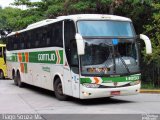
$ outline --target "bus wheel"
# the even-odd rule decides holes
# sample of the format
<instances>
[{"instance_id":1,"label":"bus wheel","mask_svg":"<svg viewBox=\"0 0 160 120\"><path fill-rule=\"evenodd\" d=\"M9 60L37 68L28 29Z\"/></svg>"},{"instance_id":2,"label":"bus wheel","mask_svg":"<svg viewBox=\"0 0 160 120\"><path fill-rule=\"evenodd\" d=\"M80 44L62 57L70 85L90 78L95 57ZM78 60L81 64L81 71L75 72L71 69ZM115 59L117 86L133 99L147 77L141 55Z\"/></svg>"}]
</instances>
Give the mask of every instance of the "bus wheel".
<instances>
[{"instance_id":1,"label":"bus wheel","mask_svg":"<svg viewBox=\"0 0 160 120\"><path fill-rule=\"evenodd\" d=\"M62 101L67 100L67 96L63 94L63 89L62 84L60 78L57 78L55 81L54 85L54 89L55 95L57 98L58 99Z\"/></svg>"},{"instance_id":2,"label":"bus wheel","mask_svg":"<svg viewBox=\"0 0 160 120\"><path fill-rule=\"evenodd\" d=\"M19 87L23 87L24 85L25 84L21 81L21 77L19 71L16 78L17 79L17 83Z\"/></svg>"},{"instance_id":3,"label":"bus wheel","mask_svg":"<svg viewBox=\"0 0 160 120\"><path fill-rule=\"evenodd\" d=\"M18 84L17 79L14 73L12 76L13 81L14 79L14 83L17 87Z\"/></svg>"},{"instance_id":4,"label":"bus wheel","mask_svg":"<svg viewBox=\"0 0 160 120\"><path fill-rule=\"evenodd\" d=\"M0 79L4 79L4 74L2 70L0 70Z\"/></svg>"}]
</instances>

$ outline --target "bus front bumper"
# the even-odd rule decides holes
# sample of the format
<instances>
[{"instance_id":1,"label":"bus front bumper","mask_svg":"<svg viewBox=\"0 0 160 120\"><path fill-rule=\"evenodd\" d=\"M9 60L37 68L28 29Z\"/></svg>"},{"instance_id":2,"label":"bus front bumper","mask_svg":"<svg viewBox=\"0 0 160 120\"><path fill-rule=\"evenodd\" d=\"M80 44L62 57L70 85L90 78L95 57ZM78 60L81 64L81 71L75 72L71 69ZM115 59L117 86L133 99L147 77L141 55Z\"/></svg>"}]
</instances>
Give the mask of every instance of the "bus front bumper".
<instances>
[{"instance_id":1,"label":"bus front bumper","mask_svg":"<svg viewBox=\"0 0 160 120\"><path fill-rule=\"evenodd\" d=\"M87 88L82 85L80 85L80 99L85 99L98 98L107 97L118 96L133 95L138 94L140 92L140 88L141 84L137 84L137 85L125 87L115 88Z\"/></svg>"}]
</instances>

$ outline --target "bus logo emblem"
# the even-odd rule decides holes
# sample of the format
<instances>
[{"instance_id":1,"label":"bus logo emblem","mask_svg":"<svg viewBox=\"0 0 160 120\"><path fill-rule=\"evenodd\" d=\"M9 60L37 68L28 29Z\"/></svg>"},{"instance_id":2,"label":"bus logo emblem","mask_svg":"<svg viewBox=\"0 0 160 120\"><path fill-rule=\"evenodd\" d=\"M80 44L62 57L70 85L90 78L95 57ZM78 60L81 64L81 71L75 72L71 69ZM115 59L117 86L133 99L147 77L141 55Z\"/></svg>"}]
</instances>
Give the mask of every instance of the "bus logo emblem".
<instances>
[{"instance_id":1,"label":"bus logo emblem","mask_svg":"<svg viewBox=\"0 0 160 120\"><path fill-rule=\"evenodd\" d=\"M113 84L115 85L113 86L117 86L118 82L114 82Z\"/></svg>"}]
</instances>

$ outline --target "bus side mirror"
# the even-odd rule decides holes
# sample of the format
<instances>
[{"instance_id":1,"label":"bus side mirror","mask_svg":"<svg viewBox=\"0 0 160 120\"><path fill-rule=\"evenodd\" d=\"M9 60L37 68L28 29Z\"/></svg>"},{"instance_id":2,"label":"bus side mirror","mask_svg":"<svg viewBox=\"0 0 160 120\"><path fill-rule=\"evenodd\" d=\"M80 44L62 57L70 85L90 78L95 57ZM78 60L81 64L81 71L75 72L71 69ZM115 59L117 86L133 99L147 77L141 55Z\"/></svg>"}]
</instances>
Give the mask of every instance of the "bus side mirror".
<instances>
[{"instance_id":1,"label":"bus side mirror","mask_svg":"<svg viewBox=\"0 0 160 120\"><path fill-rule=\"evenodd\" d=\"M152 47L150 39L145 35L144 34L140 34L140 39L141 39L145 42L146 50L146 54L151 54L152 52Z\"/></svg>"},{"instance_id":2,"label":"bus side mirror","mask_svg":"<svg viewBox=\"0 0 160 120\"><path fill-rule=\"evenodd\" d=\"M85 50L84 52L85 48L85 44L83 39L81 35L77 33L76 33L75 37L77 45L78 56L79 55L84 55L85 54Z\"/></svg>"}]
</instances>

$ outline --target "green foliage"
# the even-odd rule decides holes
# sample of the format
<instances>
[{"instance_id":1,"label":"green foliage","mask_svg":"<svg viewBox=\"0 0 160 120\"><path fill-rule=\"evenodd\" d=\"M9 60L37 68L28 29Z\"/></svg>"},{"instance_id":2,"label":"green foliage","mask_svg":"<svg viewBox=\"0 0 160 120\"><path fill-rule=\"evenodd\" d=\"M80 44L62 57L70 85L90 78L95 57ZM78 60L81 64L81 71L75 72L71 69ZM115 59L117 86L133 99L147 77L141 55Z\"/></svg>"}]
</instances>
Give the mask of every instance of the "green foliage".
<instances>
[{"instance_id":1,"label":"green foliage","mask_svg":"<svg viewBox=\"0 0 160 120\"><path fill-rule=\"evenodd\" d=\"M144 30L143 26L151 22L150 18L152 15L153 8L150 3L151 2L143 3L143 4L140 2L130 2L134 0L129 0L125 2L124 3L124 4L120 6L115 10L115 14L122 16L125 16L132 19L134 26L136 30L137 34L143 33L144 31Z\"/></svg>"},{"instance_id":2,"label":"green foliage","mask_svg":"<svg viewBox=\"0 0 160 120\"><path fill-rule=\"evenodd\" d=\"M17 20L22 18L19 16L21 15L21 11L19 9L11 8L7 7L9 8L1 9L0 16L0 28L3 29L11 28L12 29L16 29L17 27Z\"/></svg>"},{"instance_id":3,"label":"green foliage","mask_svg":"<svg viewBox=\"0 0 160 120\"><path fill-rule=\"evenodd\" d=\"M84 13L94 13L92 12L96 10L96 6L95 2L94 2L91 0L86 1L82 0L83 1L71 2L71 1L67 3L68 5L66 9L65 7L65 11L66 11L71 14Z\"/></svg>"},{"instance_id":4,"label":"green foliage","mask_svg":"<svg viewBox=\"0 0 160 120\"><path fill-rule=\"evenodd\" d=\"M137 25L136 28L148 18L148 13L146 13L149 11L148 7L144 7L147 5L143 5L142 2L143 1L144 1L149 4L150 0L142 0L142 1L137 0L86 0L43 0L40 2L32 2L29 0L15 0L13 4L14 5L18 6L23 5L27 6L29 9L25 10L22 10L14 8L10 8L0 9L0 19L1 23L0 24L0 28L11 28L15 30L21 29L34 22L47 18L53 18L57 16L70 14L85 13L101 13L105 14L112 13L124 16L127 16L133 19L133 21L138 23L140 24L134 24ZM142 15L146 17L146 19L142 19ZM138 29L139 31L143 31ZM148 11L146 12L143 11Z\"/></svg>"},{"instance_id":5,"label":"green foliage","mask_svg":"<svg viewBox=\"0 0 160 120\"><path fill-rule=\"evenodd\" d=\"M144 26L145 30L145 32L150 38L152 42L153 52L153 54L148 58L146 55L145 58L146 61L149 60L152 62L155 62L159 67L160 65L160 11L159 13L160 9L160 3L155 3L157 4L152 4L153 9L154 8L153 12L154 11L151 17L151 21L150 19L151 22Z\"/></svg>"},{"instance_id":6,"label":"green foliage","mask_svg":"<svg viewBox=\"0 0 160 120\"><path fill-rule=\"evenodd\" d=\"M45 13L46 17L49 18L53 18L62 14L64 10L63 5L64 4L61 3L57 4L48 6L48 8Z\"/></svg>"}]
</instances>

